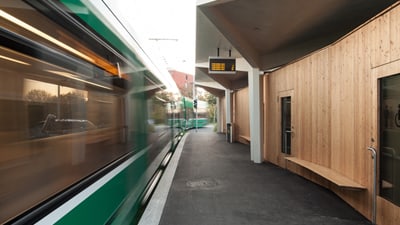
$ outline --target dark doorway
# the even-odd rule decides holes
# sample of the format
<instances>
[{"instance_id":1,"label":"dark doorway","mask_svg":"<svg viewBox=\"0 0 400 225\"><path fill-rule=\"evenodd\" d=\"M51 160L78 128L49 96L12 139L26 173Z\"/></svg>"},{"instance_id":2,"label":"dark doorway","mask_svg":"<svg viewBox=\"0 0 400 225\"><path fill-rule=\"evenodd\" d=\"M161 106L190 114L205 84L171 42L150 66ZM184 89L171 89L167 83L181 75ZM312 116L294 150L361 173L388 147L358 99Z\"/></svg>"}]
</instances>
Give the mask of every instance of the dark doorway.
<instances>
[{"instance_id":1,"label":"dark doorway","mask_svg":"<svg viewBox=\"0 0 400 225\"><path fill-rule=\"evenodd\" d=\"M281 135L282 137L282 141L281 145L282 147L281 152L287 154L291 154L291 132L292 134L291 127L291 97L290 96L281 98L281 123L282 131Z\"/></svg>"}]
</instances>

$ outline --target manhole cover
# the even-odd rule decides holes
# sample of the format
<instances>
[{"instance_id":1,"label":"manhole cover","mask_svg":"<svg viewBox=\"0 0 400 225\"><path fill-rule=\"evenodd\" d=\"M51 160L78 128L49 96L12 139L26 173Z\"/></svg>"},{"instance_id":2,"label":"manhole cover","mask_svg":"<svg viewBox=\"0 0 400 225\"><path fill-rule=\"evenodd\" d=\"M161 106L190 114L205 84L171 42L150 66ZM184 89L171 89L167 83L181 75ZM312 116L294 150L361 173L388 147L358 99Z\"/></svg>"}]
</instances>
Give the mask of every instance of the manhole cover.
<instances>
[{"instance_id":1,"label":"manhole cover","mask_svg":"<svg viewBox=\"0 0 400 225\"><path fill-rule=\"evenodd\" d=\"M215 180L213 179L209 179L205 178L207 179L203 179L191 181L186 182L186 185L191 188L206 189L212 188L217 186L218 184L219 183Z\"/></svg>"}]
</instances>

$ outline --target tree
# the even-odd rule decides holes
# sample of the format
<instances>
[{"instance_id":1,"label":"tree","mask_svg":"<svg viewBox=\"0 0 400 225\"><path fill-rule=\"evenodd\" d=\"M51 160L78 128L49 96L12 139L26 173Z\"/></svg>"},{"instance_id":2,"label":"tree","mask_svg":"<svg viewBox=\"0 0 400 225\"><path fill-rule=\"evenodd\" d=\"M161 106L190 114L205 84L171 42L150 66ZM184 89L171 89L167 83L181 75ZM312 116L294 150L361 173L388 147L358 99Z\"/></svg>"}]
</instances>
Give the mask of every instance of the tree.
<instances>
[{"instance_id":1,"label":"tree","mask_svg":"<svg viewBox=\"0 0 400 225\"><path fill-rule=\"evenodd\" d=\"M62 104L85 104L85 97L82 93L76 92L68 92L68 93L60 95L60 100Z\"/></svg>"},{"instance_id":2,"label":"tree","mask_svg":"<svg viewBox=\"0 0 400 225\"><path fill-rule=\"evenodd\" d=\"M213 95L209 93L206 93L205 96L205 100L208 104L209 105L216 105L216 97Z\"/></svg>"},{"instance_id":3,"label":"tree","mask_svg":"<svg viewBox=\"0 0 400 225\"><path fill-rule=\"evenodd\" d=\"M207 110L208 112L208 118L210 122L215 123L216 121L216 110L217 106L216 105L217 101L216 96L213 95L207 92L204 96L204 100L207 102L208 106Z\"/></svg>"},{"instance_id":4,"label":"tree","mask_svg":"<svg viewBox=\"0 0 400 225\"><path fill-rule=\"evenodd\" d=\"M52 95L44 90L36 89L32 89L34 90L29 91L25 97L27 101L36 102L46 103L49 102L54 102L57 98L56 96Z\"/></svg>"}]
</instances>

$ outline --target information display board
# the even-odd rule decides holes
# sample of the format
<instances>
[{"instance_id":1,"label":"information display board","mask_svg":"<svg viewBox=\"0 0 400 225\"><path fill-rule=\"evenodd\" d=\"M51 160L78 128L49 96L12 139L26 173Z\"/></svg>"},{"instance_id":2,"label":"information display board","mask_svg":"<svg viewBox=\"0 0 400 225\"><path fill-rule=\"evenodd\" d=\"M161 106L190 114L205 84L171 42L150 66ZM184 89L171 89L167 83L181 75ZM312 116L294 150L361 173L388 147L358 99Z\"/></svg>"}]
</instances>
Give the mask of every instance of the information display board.
<instances>
[{"instance_id":1,"label":"information display board","mask_svg":"<svg viewBox=\"0 0 400 225\"><path fill-rule=\"evenodd\" d=\"M229 58L213 57L209 57L209 73L212 74L235 74L236 72L236 59L234 58Z\"/></svg>"}]
</instances>

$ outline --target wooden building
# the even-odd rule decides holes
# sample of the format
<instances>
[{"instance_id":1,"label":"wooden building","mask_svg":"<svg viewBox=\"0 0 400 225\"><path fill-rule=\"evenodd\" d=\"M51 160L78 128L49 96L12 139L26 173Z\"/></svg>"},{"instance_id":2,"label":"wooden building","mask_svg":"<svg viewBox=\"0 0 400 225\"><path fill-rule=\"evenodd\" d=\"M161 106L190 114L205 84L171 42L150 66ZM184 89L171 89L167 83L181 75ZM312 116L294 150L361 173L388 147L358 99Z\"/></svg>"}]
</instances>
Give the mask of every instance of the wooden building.
<instances>
[{"instance_id":1,"label":"wooden building","mask_svg":"<svg viewBox=\"0 0 400 225\"><path fill-rule=\"evenodd\" d=\"M269 70L260 68L259 97L255 102L260 105L260 136L259 140L262 160L283 167L331 190L366 217L380 225L391 225L400 224L400 4L396 1L329 43L319 46L295 59L288 59L287 63L272 65ZM250 103L255 94L249 94L252 90L251 86L228 90L220 101L227 99L230 103L223 105L230 108L230 120L234 126L234 140L249 144L253 141L252 116ZM201 6L209 8L201 10L214 22L211 6ZM231 33L225 30L221 24L216 24L220 31L226 35ZM372 158L371 148L376 149L377 153L376 157ZM258 66L248 59L251 68ZM377 168L374 172L374 159L376 158Z\"/></svg>"},{"instance_id":2,"label":"wooden building","mask_svg":"<svg viewBox=\"0 0 400 225\"><path fill-rule=\"evenodd\" d=\"M264 106L265 116L264 129L266 136L263 149L265 161L271 162L299 174L332 190L368 218L372 218L373 166L371 155L366 149L370 146L380 148L380 116L380 83L382 78L400 74L400 7L396 6L383 13L333 44L309 55L274 72L263 76L264 88ZM291 97L291 125L292 137L291 155L282 153L281 130L281 122L282 99L287 96ZM377 199L377 224L398 224L400 220L400 208L378 194ZM345 178L351 180L362 187L340 187L333 179L341 180ZM288 156L304 161L287 160ZM400 170L394 171L394 176L399 177ZM384 180L378 178L378 188ZM396 87L400 92L400 85ZM395 153L400 153L400 148Z\"/></svg>"}]
</instances>

